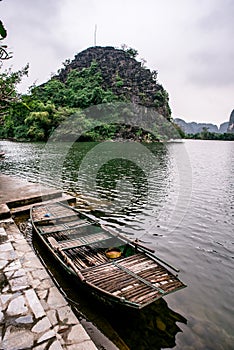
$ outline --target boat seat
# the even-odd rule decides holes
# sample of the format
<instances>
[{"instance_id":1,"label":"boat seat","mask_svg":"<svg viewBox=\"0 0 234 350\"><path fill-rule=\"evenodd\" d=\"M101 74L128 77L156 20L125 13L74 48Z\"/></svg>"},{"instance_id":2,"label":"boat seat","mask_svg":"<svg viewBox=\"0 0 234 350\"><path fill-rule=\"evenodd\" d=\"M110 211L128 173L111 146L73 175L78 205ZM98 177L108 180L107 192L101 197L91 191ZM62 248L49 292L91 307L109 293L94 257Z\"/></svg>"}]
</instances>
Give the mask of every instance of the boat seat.
<instances>
[{"instance_id":1,"label":"boat seat","mask_svg":"<svg viewBox=\"0 0 234 350\"><path fill-rule=\"evenodd\" d=\"M79 220L81 219L74 221L66 223L53 224L49 225L43 225L38 228L40 231L40 232L42 235L47 234L59 232L61 231L74 229L79 228L86 226L92 225L93 224L86 220Z\"/></svg>"},{"instance_id":2,"label":"boat seat","mask_svg":"<svg viewBox=\"0 0 234 350\"><path fill-rule=\"evenodd\" d=\"M110 234L107 233L109 232L100 231L102 232L94 233L89 235L81 236L81 237L69 240L65 240L58 242L55 238L51 237L48 237L49 242L51 238L52 238L57 242L58 246L61 250L66 250L79 247L79 246L88 245L99 242L105 240L109 239L111 238Z\"/></svg>"}]
</instances>

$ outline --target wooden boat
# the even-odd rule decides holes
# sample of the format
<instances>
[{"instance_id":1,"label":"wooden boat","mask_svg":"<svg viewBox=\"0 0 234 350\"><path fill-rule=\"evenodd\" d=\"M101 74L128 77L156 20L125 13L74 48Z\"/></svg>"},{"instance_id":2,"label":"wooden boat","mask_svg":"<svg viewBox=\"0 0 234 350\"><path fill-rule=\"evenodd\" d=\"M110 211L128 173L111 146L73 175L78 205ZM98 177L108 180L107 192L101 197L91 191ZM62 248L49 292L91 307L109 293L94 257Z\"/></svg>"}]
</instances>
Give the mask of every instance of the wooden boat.
<instances>
[{"instance_id":1,"label":"wooden boat","mask_svg":"<svg viewBox=\"0 0 234 350\"><path fill-rule=\"evenodd\" d=\"M185 287L185 285L171 272L165 266L173 268L154 255L151 249L143 246L137 241L133 242L121 235L113 231L93 220L86 214L80 212L76 209L60 202L50 204L43 204L31 207L31 219L34 231L52 254L69 274L72 275L79 284L87 289L93 294L108 303L116 303L133 308L140 309L162 297L168 294Z\"/></svg>"}]
</instances>

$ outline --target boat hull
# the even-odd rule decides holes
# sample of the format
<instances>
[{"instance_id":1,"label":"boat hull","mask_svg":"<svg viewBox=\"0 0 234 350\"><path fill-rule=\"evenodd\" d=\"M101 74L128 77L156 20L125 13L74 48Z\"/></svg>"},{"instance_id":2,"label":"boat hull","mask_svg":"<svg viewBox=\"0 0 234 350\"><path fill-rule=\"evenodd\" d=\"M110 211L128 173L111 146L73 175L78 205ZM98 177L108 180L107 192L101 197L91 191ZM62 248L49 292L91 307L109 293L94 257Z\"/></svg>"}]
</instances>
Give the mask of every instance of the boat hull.
<instances>
[{"instance_id":1,"label":"boat hull","mask_svg":"<svg viewBox=\"0 0 234 350\"><path fill-rule=\"evenodd\" d=\"M105 227L91 220L88 216L78 212L74 209L59 202L51 205L40 205L31 208L31 219L34 233L45 247L51 256L53 256L66 273L70 275L75 281L78 286L106 304L136 309L140 309L152 303L162 297L177 290L184 288L185 286L178 278L159 263L159 259L152 254L152 250L144 248L137 242L129 242L129 240L118 234L114 234ZM110 247L117 247L118 254L116 258L110 258Z\"/></svg>"}]
</instances>

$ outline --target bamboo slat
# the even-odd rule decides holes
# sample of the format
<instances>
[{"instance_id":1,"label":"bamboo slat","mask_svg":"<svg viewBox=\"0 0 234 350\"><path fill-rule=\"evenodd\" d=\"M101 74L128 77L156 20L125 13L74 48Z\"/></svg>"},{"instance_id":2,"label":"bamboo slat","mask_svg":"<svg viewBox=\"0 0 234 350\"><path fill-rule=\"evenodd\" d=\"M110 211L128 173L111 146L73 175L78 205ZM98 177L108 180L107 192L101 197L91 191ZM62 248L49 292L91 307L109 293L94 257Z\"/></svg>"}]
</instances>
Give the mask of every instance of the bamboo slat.
<instances>
[{"instance_id":1,"label":"bamboo slat","mask_svg":"<svg viewBox=\"0 0 234 350\"><path fill-rule=\"evenodd\" d=\"M89 281L100 289L112 294L126 299L131 302L141 304L148 303L161 297L165 292L165 294L183 286L183 284L166 269L154 261L140 253L124 259L120 259L115 263L110 262L102 266L92 268L82 271L85 280ZM138 267L138 262L140 263Z\"/></svg>"}]
</instances>

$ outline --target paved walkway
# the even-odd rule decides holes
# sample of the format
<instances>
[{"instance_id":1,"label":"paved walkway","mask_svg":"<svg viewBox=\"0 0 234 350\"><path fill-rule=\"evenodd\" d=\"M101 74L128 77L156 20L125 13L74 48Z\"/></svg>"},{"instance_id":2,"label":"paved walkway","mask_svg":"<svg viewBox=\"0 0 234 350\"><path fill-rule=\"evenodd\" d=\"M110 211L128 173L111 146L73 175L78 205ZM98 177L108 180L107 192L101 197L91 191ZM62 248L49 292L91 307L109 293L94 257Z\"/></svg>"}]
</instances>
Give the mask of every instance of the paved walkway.
<instances>
[{"instance_id":1,"label":"paved walkway","mask_svg":"<svg viewBox=\"0 0 234 350\"><path fill-rule=\"evenodd\" d=\"M6 220L1 222L1 226L6 226L0 228L0 271L1 275L0 286L0 350L7 350L34 349L37 350L93 350L97 349L87 333L74 314L67 302L54 284L44 267L12 220Z\"/></svg>"},{"instance_id":2,"label":"paved walkway","mask_svg":"<svg viewBox=\"0 0 234 350\"><path fill-rule=\"evenodd\" d=\"M42 264L16 225L11 217L11 202L20 206L47 199L62 200L63 194L50 188L44 188L43 192L40 185L31 183L14 177L0 175L0 350L93 350L97 349L93 342L75 315L67 302L57 288Z\"/></svg>"},{"instance_id":3,"label":"paved walkway","mask_svg":"<svg viewBox=\"0 0 234 350\"><path fill-rule=\"evenodd\" d=\"M0 174L0 204L2 204L19 201L23 199L26 200L32 197L41 197L48 196L49 193L52 196L57 197L61 195L61 191L59 191L50 187L46 187L36 183L28 182L28 181L15 176L11 176Z\"/></svg>"},{"instance_id":4,"label":"paved walkway","mask_svg":"<svg viewBox=\"0 0 234 350\"><path fill-rule=\"evenodd\" d=\"M37 202L55 199L62 200L64 195L61 191L51 188L47 187L43 187L39 184L29 182L26 180L13 176L9 176L0 174L0 219L10 217L11 213L10 211L12 207L20 207Z\"/></svg>"}]
</instances>

